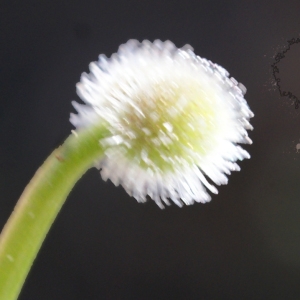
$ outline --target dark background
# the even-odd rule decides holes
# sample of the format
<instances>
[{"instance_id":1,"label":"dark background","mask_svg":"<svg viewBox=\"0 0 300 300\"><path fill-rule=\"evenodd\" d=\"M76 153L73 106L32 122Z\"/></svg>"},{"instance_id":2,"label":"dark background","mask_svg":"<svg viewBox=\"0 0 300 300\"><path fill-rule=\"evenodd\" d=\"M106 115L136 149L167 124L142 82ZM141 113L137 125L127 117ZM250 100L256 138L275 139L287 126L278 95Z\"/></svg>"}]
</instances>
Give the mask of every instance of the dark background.
<instances>
[{"instance_id":1,"label":"dark background","mask_svg":"<svg viewBox=\"0 0 300 300\"><path fill-rule=\"evenodd\" d=\"M152 202L139 204L119 187L115 188L111 182L103 182L97 170L91 169L75 187L52 228L33 267L20 296L20 300L48 300L144 299L197 299L201 300L222 299L300 299L300 153L296 153L295 145L300 142L300 111L294 109L292 102L280 96L274 85L271 66L275 55L287 45L287 40L299 37L300 27L300 1L132 1L2 0L0 6L0 228L4 225L24 187L44 160L70 133L69 113L73 110L71 100L79 100L74 89L81 73L88 70L88 62L95 61L101 52L109 56L130 38L172 40L179 48L188 42L194 47L196 53L221 65L248 88L246 98L255 115L252 123L255 129L249 134L255 144L245 147L253 158L240 163L242 171L231 175L227 186L222 186L209 204L180 208L174 205L162 211ZM284 66L285 82L294 82L295 93L299 92L300 51Z\"/></svg>"}]
</instances>

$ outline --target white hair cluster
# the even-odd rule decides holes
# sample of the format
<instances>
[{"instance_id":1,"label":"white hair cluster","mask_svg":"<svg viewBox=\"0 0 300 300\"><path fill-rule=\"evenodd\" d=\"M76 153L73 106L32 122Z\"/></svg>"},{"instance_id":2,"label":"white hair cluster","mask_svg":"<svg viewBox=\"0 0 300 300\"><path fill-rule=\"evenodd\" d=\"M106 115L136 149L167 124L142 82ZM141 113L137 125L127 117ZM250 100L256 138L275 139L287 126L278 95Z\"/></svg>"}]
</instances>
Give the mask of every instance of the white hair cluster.
<instances>
[{"instance_id":1,"label":"white hair cluster","mask_svg":"<svg viewBox=\"0 0 300 300\"><path fill-rule=\"evenodd\" d=\"M227 175L240 169L235 162L251 156L236 143L252 143L247 134L247 129L253 129L248 120L254 116L243 97L247 89L231 77L224 68L194 54L192 47L187 45L179 49L169 41L164 42L157 40L152 43L148 41L139 42L134 39L119 47L118 52L107 59L104 55L99 55L99 61L90 64L90 74L83 74L77 86L78 94L86 105L73 103L79 114L71 114L71 122L77 128L86 127L93 123L102 122L107 123L112 136L100 141L105 150L105 155L100 163L101 175L104 180L109 179L116 185L121 184L127 192L141 202L145 202L147 194L162 208L171 200L179 206L192 204L196 201L204 203L211 199L207 189L216 194L217 190L207 179L218 185L227 183Z\"/></svg>"}]
</instances>

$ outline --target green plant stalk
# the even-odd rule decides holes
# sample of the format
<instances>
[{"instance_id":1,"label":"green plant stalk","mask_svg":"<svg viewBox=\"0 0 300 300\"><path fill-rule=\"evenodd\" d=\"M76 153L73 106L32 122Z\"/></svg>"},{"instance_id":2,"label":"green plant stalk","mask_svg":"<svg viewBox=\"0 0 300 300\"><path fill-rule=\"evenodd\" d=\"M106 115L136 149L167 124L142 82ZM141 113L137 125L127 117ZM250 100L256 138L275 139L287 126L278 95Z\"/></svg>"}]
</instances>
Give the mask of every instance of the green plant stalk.
<instances>
[{"instance_id":1,"label":"green plant stalk","mask_svg":"<svg viewBox=\"0 0 300 300\"><path fill-rule=\"evenodd\" d=\"M55 150L38 170L22 194L13 212L5 226L0 236L0 300L13 300L17 299L26 278L35 258L53 222L58 214L68 195L75 184L90 167L92 167L95 161L101 159L104 151L100 145L99 140L109 135L108 130L103 126L96 125L92 128L82 130L68 137L64 144Z\"/></svg>"}]
</instances>

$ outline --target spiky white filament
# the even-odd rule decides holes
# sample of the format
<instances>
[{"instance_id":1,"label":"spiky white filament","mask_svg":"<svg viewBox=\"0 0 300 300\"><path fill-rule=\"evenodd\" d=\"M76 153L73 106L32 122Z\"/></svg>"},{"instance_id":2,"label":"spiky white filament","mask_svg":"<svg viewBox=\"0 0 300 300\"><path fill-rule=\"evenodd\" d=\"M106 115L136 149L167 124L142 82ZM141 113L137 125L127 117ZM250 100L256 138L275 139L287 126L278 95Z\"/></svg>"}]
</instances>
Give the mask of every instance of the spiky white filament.
<instances>
[{"instance_id":1,"label":"spiky white filament","mask_svg":"<svg viewBox=\"0 0 300 300\"><path fill-rule=\"evenodd\" d=\"M98 62L90 64L90 74L83 74L77 86L78 94L87 105L73 104L79 115L71 115L71 123L78 128L85 127L92 123L105 121L108 125L112 137L99 141L106 150L106 154L99 166L103 180L109 179L116 185L121 184L127 192L141 202L145 202L148 194L161 208L170 204L169 199L180 206L184 204L189 205L195 202L206 202L210 200L207 189L214 193L219 191L209 182L206 177L218 185L227 184L229 173L241 170L235 162L251 156L236 143L252 143L246 131L253 128L248 121L253 115L244 98L246 88L231 77L224 68L194 54L193 49L187 45L180 49L176 48L173 43L157 41L153 43L146 41L140 42L131 40L125 44L120 46L119 51L109 59L101 54Z\"/></svg>"}]
</instances>

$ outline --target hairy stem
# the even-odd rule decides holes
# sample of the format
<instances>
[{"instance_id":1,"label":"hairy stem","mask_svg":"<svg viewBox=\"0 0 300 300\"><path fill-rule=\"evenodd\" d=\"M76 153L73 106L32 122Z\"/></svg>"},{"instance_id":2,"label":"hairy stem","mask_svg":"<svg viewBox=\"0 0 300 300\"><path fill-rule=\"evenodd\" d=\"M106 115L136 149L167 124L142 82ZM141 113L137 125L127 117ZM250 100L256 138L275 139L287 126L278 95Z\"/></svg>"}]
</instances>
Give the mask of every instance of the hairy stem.
<instances>
[{"instance_id":1,"label":"hairy stem","mask_svg":"<svg viewBox=\"0 0 300 300\"><path fill-rule=\"evenodd\" d=\"M26 278L35 258L53 222L58 214L68 195L75 184L88 169L92 166L95 161L103 156L103 150L99 143L100 139L109 135L104 126L95 126L92 128L86 129L68 137L64 144L53 152L38 170L22 194L13 212L5 226L0 236L0 299L7 300L13 300L17 299Z\"/></svg>"}]
</instances>

